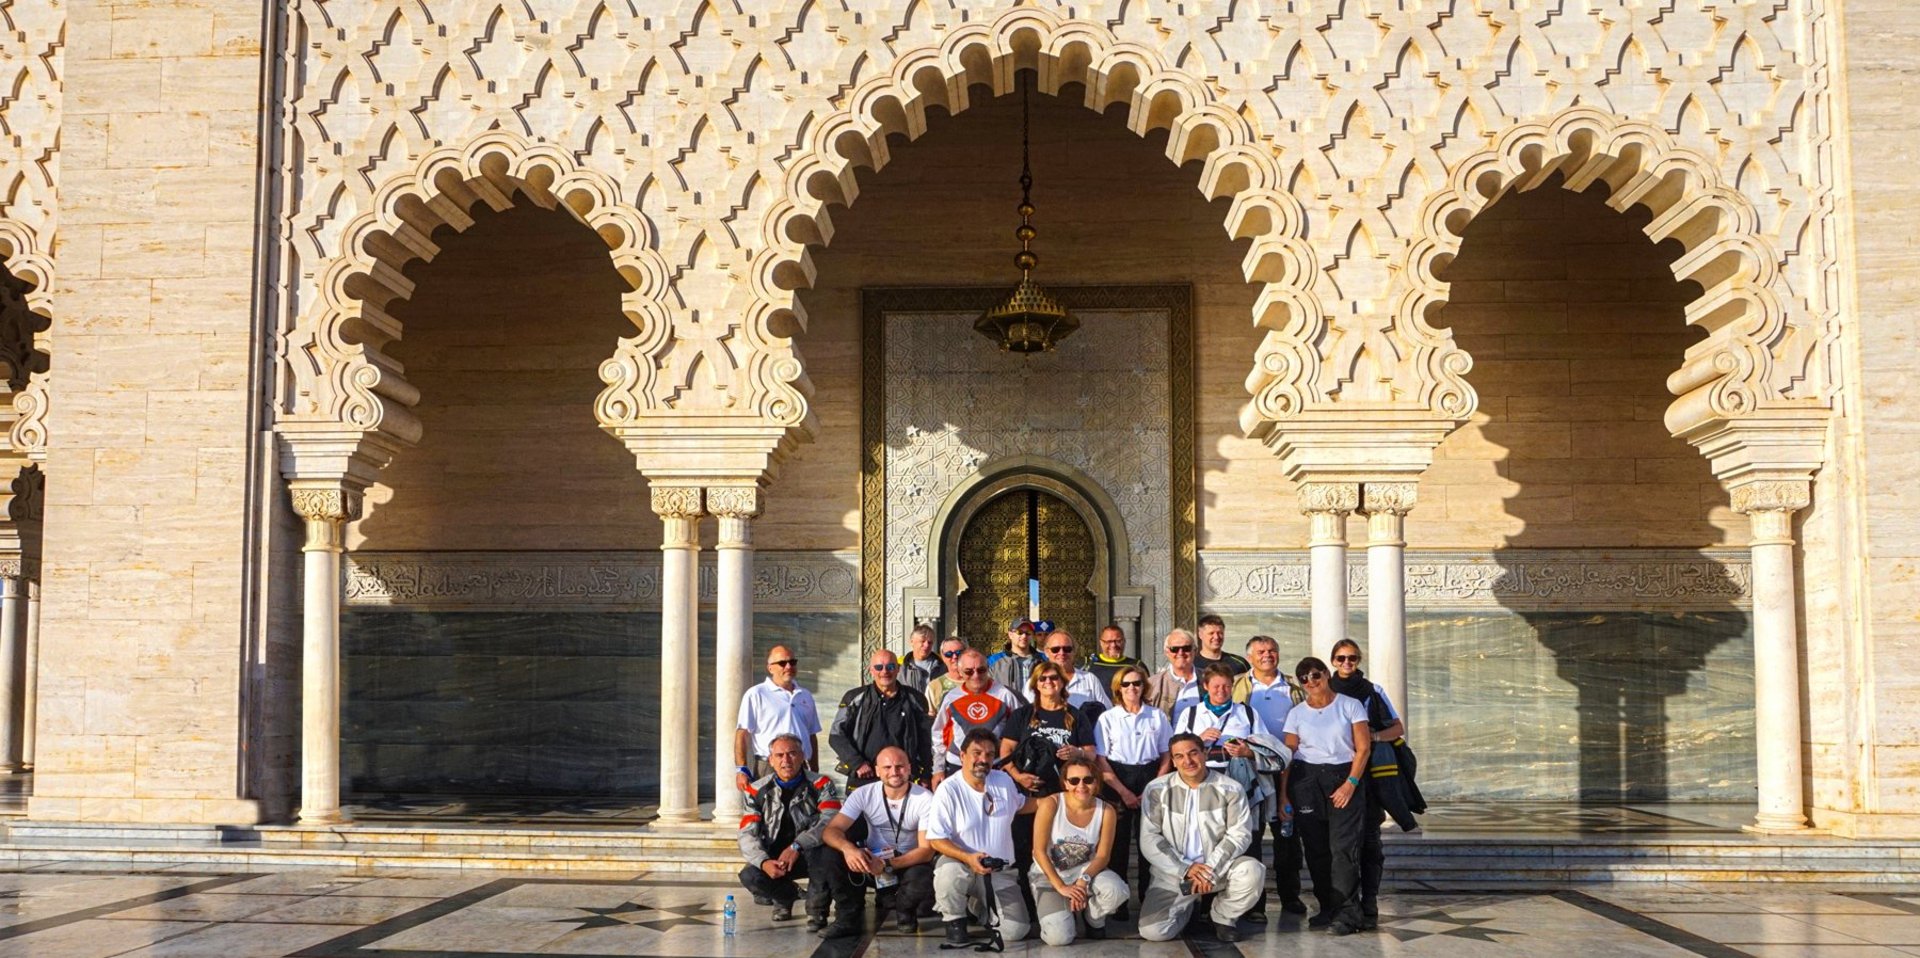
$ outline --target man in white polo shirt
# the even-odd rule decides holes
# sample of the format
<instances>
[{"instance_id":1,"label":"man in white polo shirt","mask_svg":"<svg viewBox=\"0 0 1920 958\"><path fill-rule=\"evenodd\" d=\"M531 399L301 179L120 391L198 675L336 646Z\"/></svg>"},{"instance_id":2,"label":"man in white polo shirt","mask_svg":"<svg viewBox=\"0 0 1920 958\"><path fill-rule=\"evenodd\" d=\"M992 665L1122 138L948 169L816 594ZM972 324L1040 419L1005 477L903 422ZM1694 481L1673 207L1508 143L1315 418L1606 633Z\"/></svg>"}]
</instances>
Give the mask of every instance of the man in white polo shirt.
<instances>
[{"instance_id":1,"label":"man in white polo shirt","mask_svg":"<svg viewBox=\"0 0 1920 958\"><path fill-rule=\"evenodd\" d=\"M1018 814L1031 812L1035 799L1023 793L1009 775L992 767L1000 752L998 736L987 729L972 729L961 742L961 773L947 778L936 790L932 813L925 826L924 841L942 856L935 868L934 891L936 906L947 926L946 945L965 948L970 942L967 926L971 904L997 914L997 933L1007 940L1021 941L1031 928L1031 919L1012 866L1014 860L1013 821Z\"/></svg>"},{"instance_id":2,"label":"man in white polo shirt","mask_svg":"<svg viewBox=\"0 0 1920 958\"><path fill-rule=\"evenodd\" d=\"M879 781L857 788L828 825L823 837L826 844L843 854L848 874L858 880L865 875L876 888L876 905L892 914L897 930L904 934L917 934L920 908L932 905L933 866L937 856L920 835L932 808L933 792L911 781L911 761L904 749L890 745L879 752L874 764ZM851 936L861 931L860 915L843 912L835 923L823 932L823 937ZM848 830L864 820L867 829L864 843L848 838Z\"/></svg>"},{"instance_id":3,"label":"man in white polo shirt","mask_svg":"<svg viewBox=\"0 0 1920 958\"><path fill-rule=\"evenodd\" d=\"M768 680L749 689L743 696L739 712L734 749L737 767L736 788L745 793L751 781L771 772L766 760L773 740L784 733L801 739L807 767L817 771L817 737L822 729L812 695L796 682L798 659L786 646L775 646L768 653L767 664Z\"/></svg>"}]
</instances>

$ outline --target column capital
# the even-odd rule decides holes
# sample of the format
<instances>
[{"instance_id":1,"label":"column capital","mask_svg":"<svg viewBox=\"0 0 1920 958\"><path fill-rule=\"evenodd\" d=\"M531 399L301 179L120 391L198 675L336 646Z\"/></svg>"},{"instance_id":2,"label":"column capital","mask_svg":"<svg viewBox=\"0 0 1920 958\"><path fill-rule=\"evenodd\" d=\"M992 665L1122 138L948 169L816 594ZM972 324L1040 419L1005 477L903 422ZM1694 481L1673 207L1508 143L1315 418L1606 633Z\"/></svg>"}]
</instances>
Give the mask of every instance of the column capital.
<instances>
[{"instance_id":1,"label":"column capital","mask_svg":"<svg viewBox=\"0 0 1920 958\"><path fill-rule=\"evenodd\" d=\"M763 491L757 486L708 486L705 491L707 513L726 519L750 519L759 515L763 508Z\"/></svg>"},{"instance_id":2,"label":"column capital","mask_svg":"<svg viewBox=\"0 0 1920 958\"><path fill-rule=\"evenodd\" d=\"M1387 482L1366 482L1361 485L1361 510L1370 516L1388 514L1404 517L1414 508L1417 496L1417 483L1412 481L1391 481Z\"/></svg>"},{"instance_id":3,"label":"column capital","mask_svg":"<svg viewBox=\"0 0 1920 958\"><path fill-rule=\"evenodd\" d=\"M316 482L297 480L289 484L289 492L292 509L305 520L342 523L357 520L361 515L363 500L362 491L330 480Z\"/></svg>"},{"instance_id":4,"label":"column capital","mask_svg":"<svg viewBox=\"0 0 1920 958\"><path fill-rule=\"evenodd\" d=\"M1770 512L1792 513L1808 507L1811 501L1810 482L1805 479L1750 479L1729 486L1732 508L1737 512L1749 515Z\"/></svg>"},{"instance_id":5,"label":"column capital","mask_svg":"<svg viewBox=\"0 0 1920 958\"><path fill-rule=\"evenodd\" d=\"M704 514L704 502L703 489L698 486L674 486L655 483L650 487L652 512L663 519L697 519Z\"/></svg>"},{"instance_id":6,"label":"column capital","mask_svg":"<svg viewBox=\"0 0 1920 958\"><path fill-rule=\"evenodd\" d=\"M1358 508L1360 500L1360 484L1352 482L1302 482L1298 488L1299 511L1307 515L1326 513L1342 515L1349 514Z\"/></svg>"}]
</instances>

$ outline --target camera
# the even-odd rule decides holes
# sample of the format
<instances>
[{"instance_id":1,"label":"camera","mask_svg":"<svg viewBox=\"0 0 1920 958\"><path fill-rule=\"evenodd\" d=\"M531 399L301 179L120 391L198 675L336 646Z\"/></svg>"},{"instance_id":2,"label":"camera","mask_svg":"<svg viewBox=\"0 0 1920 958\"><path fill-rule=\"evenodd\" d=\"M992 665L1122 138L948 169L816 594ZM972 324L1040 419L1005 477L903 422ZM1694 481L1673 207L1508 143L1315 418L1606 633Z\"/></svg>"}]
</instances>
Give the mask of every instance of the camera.
<instances>
[{"instance_id":1,"label":"camera","mask_svg":"<svg viewBox=\"0 0 1920 958\"><path fill-rule=\"evenodd\" d=\"M1182 878L1179 888L1182 896L1190 896L1194 894L1193 889L1193 884L1191 878Z\"/></svg>"},{"instance_id":2,"label":"camera","mask_svg":"<svg viewBox=\"0 0 1920 958\"><path fill-rule=\"evenodd\" d=\"M998 871L1007 867L1009 863L1005 860L989 856L981 859L979 863L990 871Z\"/></svg>"}]
</instances>

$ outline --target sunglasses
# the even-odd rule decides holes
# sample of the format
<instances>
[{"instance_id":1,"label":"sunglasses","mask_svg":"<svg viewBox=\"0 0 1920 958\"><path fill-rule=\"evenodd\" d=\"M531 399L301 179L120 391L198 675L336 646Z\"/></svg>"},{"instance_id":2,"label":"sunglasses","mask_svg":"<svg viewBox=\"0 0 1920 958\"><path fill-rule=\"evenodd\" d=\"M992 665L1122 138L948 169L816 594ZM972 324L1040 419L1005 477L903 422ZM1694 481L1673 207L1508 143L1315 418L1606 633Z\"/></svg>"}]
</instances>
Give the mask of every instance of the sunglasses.
<instances>
[{"instance_id":1,"label":"sunglasses","mask_svg":"<svg viewBox=\"0 0 1920 958\"><path fill-rule=\"evenodd\" d=\"M941 652L940 654L942 658L955 659L959 658L963 653L959 650Z\"/></svg>"},{"instance_id":2,"label":"sunglasses","mask_svg":"<svg viewBox=\"0 0 1920 958\"><path fill-rule=\"evenodd\" d=\"M1064 680L1057 676L1041 676L1034 679L1035 684L1060 684Z\"/></svg>"},{"instance_id":3,"label":"sunglasses","mask_svg":"<svg viewBox=\"0 0 1920 958\"><path fill-rule=\"evenodd\" d=\"M1077 776L1063 779L1064 784L1069 787L1085 785L1094 785L1098 781L1094 778L1085 776Z\"/></svg>"},{"instance_id":4,"label":"sunglasses","mask_svg":"<svg viewBox=\"0 0 1920 958\"><path fill-rule=\"evenodd\" d=\"M1048 649L1047 652L1054 654L1067 654L1072 652L1074 648L1067 646L1060 646Z\"/></svg>"},{"instance_id":5,"label":"sunglasses","mask_svg":"<svg viewBox=\"0 0 1920 958\"><path fill-rule=\"evenodd\" d=\"M1145 683L1139 680L1127 680L1121 682L1120 685L1123 688L1138 688L1143 687Z\"/></svg>"},{"instance_id":6,"label":"sunglasses","mask_svg":"<svg viewBox=\"0 0 1920 958\"><path fill-rule=\"evenodd\" d=\"M971 676L986 673L988 670L984 668L973 668L971 669L962 669L956 670L956 674L964 676Z\"/></svg>"},{"instance_id":7,"label":"sunglasses","mask_svg":"<svg viewBox=\"0 0 1920 958\"><path fill-rule=\"evenodd\" d=\"M875 672L896 672L899 666L896 664L876 664L870 665L870 669Z\"/></svg>"},{"instance_id":8,"label":"sunglasses","mask_svg":"<svg viewBox=\"0 0 1920 958\"><path fill-rule=\"evenodd\" d=\"M769 661L768 665L773 667L794 668L798 666L798 660L793 658Z\"/></svg>"},{"instance_id":9,"label":"sunglasses","mask_svg":"<svg viewBox=\"0 0 1920 958\"><path fill-rule=\"evenodd\" d=\"M1302 674L1298 676L1299 681L1304 683L1324 680L1327 676L1325 672L1314 670Z\"/></svg>"},{"instance_id":10,"label":"sunglasses","mask_svg":"<svg viewBox=\"0 0 1920 958\"><path fill-rule=\"evenodd\" d=\"M1174 655L1191 654L1193 651L1193 646L1189 645L1174 647L1166 647L1167 654Z\"/></svg>"},{"instance_id":11,"label":"sunglasses","mask_svg":"<svg viewBox=\"0 0 1920 958\"><path fill-rule=\"evenodd\" d=\"M1357 655L1337 655L1333 656L1333 661L1337 663L1360 663L1361 657Z\"/></svg>"}]
</instances>

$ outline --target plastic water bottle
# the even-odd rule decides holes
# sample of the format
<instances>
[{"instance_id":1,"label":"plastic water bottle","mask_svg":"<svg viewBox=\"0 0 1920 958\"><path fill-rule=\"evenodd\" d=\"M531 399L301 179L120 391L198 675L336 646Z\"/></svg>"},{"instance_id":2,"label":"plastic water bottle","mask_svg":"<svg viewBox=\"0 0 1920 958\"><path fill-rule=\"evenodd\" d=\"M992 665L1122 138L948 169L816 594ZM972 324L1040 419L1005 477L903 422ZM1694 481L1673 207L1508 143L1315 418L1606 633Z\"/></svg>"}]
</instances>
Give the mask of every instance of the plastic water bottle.
<instances>
[{"instance_id":1,"label":"plastic water bottle","mask_svg":"<svg viewBox=\"0 0 1920 958\"><path fill-rule=\"evenodd\" d=\"M1294 834L1294 823L1292 819L1286 819L1281 822L1280 833L1281 837L1286 838L1292 838Z\"/></svg>"},{"instance_id":2,"label":"plastic water bottle","mask_svg":"<svg viewBox=\"0 0 1920 958\"><path fill-rule=\"evenodd\" d=\"M737 916L734 896L730 894L725 897L722 911L723 917L723 936L730 938L735 936L737 928Z\"/></svg>"}]
</instances>

